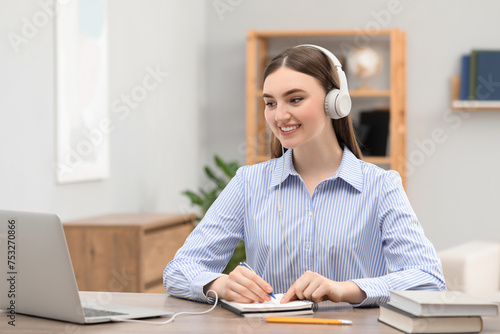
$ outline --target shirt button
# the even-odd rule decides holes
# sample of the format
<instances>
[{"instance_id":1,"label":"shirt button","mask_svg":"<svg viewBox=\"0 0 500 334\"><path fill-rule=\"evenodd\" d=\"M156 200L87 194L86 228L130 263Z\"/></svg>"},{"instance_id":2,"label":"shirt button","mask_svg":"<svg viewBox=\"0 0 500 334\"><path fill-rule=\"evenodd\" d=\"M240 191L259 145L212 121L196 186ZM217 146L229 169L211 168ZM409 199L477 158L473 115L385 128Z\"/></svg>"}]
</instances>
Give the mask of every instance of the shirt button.
<instances>
[{"instance_id":1,"label":"shirt button","mask_svg":"<svg viewBox=\"0 0 500 334\"><path fill-rule=\"evenodd\" d=\"M310 243L306 243L306 249L309 249L310 247Z\"/></svg>"},{"instance_id":2,"label":"shirt button","mask_svg":"<svg viewBox=\"0 0 500 334\"><path fill-rule=\"evenodd\" d=\"M309 211L309 216L313 216L313 212L311 211Z\"/></svg>"}]
</instances>

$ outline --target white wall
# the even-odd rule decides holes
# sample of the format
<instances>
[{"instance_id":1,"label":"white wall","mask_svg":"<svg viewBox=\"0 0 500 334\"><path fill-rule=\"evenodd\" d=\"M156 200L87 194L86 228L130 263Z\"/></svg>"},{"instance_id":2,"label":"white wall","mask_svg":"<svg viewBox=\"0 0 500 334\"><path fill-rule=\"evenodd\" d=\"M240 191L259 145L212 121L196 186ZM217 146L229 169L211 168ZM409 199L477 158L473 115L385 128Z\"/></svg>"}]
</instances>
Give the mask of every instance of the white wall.
<instances>
[{"instance_id":1,"label":"white wall","mask_svg":"<svg viewBox=\"0 0 500 334\"><path fill-rule=\"evenodd\" d=\"M452 113L449 108L451 76L459 73L459 57L473 48L500 48L496 32L500 31L500 2L492 0L471 1L463 0L422 1L372 0L359 1L281 0L223 1L232 8L208 6L207 77L211 79L208 88L208 140L205 161L215 152L228 159L234 158L244 162L244 152L240 148L245 139L245 43L247 29L357 29L362 30L377 27L398 27L407 32L407 103L408 129L407 146L410 163L412 168L408 180L408 193L410 200L428 235L438 249L476 238L500 239L500 220L497 207L500 200L500 156L498 147L500 143L500 111L490 112ZM441 143L431 143L433 129L442 129L446 140ZM387 15L392 7L397 8L397 14Z\"/></svg>"},{"instance_id":2,"label":"white wall","mask_svg":"<svg viewBox=\"0 0 500 334\"><path fill-rule=\"evenodd\" d=\"M2 0L0 4L0 93L0 151L2 158L0 165L0 209L8 209L56 212L65 220L112 212L141 212L182 211L188 202L179 194L182 190L194 188L198 184L200 141L199 110L204 107L205 95L206 3L199 0L195 2L152 0L109 0L109 17L110 101L130 92L133 87L141 84L148 67L168 72L168 77L123 119L113 118L114 129L111 134L111 176L104 180L76 184L56 185L53 168L55 158L55 134L54 25L52 20L39 27L37 32L15 51L7 37L10 31L21 36L25 18L33 23L33 16L46 14L41 4L49 1L27 0Z\"/></svg>"}]
</instances>

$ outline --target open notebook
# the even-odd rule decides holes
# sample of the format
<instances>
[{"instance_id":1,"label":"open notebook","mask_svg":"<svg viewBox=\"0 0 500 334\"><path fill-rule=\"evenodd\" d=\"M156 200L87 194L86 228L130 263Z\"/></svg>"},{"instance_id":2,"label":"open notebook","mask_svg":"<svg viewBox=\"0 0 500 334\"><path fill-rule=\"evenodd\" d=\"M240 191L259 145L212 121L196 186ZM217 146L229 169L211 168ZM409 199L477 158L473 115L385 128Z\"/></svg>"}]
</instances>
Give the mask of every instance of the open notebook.
<instances>
[{"instance_id":1,"label":"open notebook","mask_svg":"<svg viewBox=\"0 0 500 334\"><path fill-rule=\"evenodd\" d=\"M276 299L272 299L271 301L262 303L240 303L227 301L223 299L219 302L221 306L242 316L249 317L278 316L313 314L317 309L317 305L315 302L308 300L292 301L284 304L280 304L280 301L284 294L275 294Z\"/></svg>"}]
</instances>

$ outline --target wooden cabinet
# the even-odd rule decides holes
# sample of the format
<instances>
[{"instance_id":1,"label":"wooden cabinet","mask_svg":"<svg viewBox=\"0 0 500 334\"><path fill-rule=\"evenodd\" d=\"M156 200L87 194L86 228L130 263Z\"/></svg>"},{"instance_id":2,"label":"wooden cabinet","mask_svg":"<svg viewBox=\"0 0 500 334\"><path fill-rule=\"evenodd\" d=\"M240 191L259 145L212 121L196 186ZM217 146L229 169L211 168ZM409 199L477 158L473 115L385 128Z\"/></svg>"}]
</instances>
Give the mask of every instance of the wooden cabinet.
<instances>
[{"instance_id":1,"label":"wooden cabinet","mask_svg":"<svg viewBox=\"0 0 500 334\"><path fill-rule=\"evenodd\" d=\"M78 285L79 291L143 292L164 292L162 280L162 274L165 267L173 258L176 252L183 244L186 238L193 229L196 215L190 214L111 214L91 218L67 222L63 225Z\"/></svg>"},{"instance_id":2,"label":"wooden cabinet","mask_svg":"<svg viewBox=\"0 0 500 334\"><path fill-rule=\"evenodd\" d=\"M262 75L267 64L271 59L287 47L302 44L315 44L327 48L339 58L349 61L347 57L352 50L360 47L369 46L381 50L383 60L381 72L374 81L373 89L359 88L351 82L349 72L346 71L353 108L351 114L354 120L361 109L367 107L373 109L381 107L389 110L389 121L388 148L386 156L375 156L365 157L365 160L399 172L406 185L406 50L406 40L405 33L398 29L394 29L366 31L357 30L327 31L261 31L249 30L247 38L246 95L246 129L247 163L252 164L264 161L269 159L269 139L270 131L266 123L264 113L264 104L262 98Z\"/></svg>"}]
</instances>

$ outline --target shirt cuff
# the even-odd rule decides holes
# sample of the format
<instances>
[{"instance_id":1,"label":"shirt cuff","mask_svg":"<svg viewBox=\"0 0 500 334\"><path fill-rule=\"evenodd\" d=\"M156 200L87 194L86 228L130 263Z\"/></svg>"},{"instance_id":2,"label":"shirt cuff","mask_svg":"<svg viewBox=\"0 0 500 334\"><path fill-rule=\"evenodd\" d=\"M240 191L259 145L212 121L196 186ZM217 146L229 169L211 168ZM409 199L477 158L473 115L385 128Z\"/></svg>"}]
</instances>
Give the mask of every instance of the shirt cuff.
<instances>
[{"instance_id":1,"label":"shirt cuff","mask_svg":"<svg viewBox=\"0 0 500 334\"><path fill-rule=\"evenodd\" d=\"M359 288L365 292L367 297L361 303L353 305L355 307L383 304L388 302L390 297L389 292L389 287L386 282L382 279L378 278L367 278L363 279L355 279L351 281L358 285Z\"/></svg>"},{"instance_id":2,"label":"shirt cuff","mask_svg":"<svg viewBox=\"0 0 500 334\"><path fill-rule=\"evenodd\" d=\"M203 292L204 286L221 276L225 275L221 273L206 272L202 272L192 281L191 286L191 293L192 299L197 301L208 302L207 298ZM213 302L215 300L210 297L209 300Z\"/></svg>"}]
</instances>

